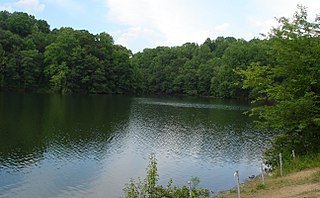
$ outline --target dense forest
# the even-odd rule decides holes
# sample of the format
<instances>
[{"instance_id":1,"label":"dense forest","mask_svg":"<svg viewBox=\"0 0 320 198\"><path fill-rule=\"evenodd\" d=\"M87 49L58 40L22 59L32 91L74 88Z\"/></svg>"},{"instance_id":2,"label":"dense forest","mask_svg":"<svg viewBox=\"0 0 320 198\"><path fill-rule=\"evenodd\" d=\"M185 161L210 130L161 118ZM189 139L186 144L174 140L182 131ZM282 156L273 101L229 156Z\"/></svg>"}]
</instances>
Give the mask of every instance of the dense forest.
<instances>
[{"instance_id":1,"label":"dense forest","mask_svg":"<svg viewBox=\"0 0 320 198\"><path fill-rule=\"evenodd\" d=\"M130 93L134 91L132 86L134 83L134 70L131 65L130 60L130 51L123 47L118 45L114 45L112 37L106 33L102 33L98 35L93 35L84 30L74 30L71 28L64 28L51 30L47 22L43 20L37 20L32 16L25 13L17 12L11 14L3 10L0 14L0 55L1 59L0 68L0 83L1 89L9 89L29 91L36 91L43 90L64 93L78 92L93 93Z\"/></svg>"},{"instance_id":2,"label":"dense forest","mask_svg":"<svg viewBox=\"0 0 320 198\"><path fill-rule=\"evenodd\" d=\"M71 28L63 28L50 30L49 24L43 20L38 20L26 13L17 12L12 13L0 11L0 55L1 59L0 68L0 89L5 90L36 91L47 91L65 93L100 93L133 94L180 95L209 96L228 98L244 98L248 97L248 91L241 89L241 77L233 71L240 69L245 69L252 62L260 62L264 64L268 62L266 40L255 39L248 41L231 37L219 37L214 40L208 38L203 44L187 43L181 46L173 47L158 47L154 49L146 49L141 52L134 54L129 50L122 46L114 44L113 39L109 34L105 33L94 35L85 30L75 30Z\"/></svg>"},{"instance_id":3,"label":"dense forest","mask_svg":"<svg viewBox=\"0 0 320 198\"><path fill-rule=\"evenodd\" d=\"M292 148L298 153L319 152L320 146L320 17L316 17L313 22L308 22L307 11L303 6L298 6L298 10L292 18L278 18L279 26L273 29L262 39L253 39L248 41L231 37L219 37L215 39L206 39L203 44L186 43L181 46L146 49L135 54L125 47L114 44L113 38L109 34L105 33L94 35L85 30L75 30L71 28L50 29L49 24L43 20L38 20L26 13L18 12L11 13L4 11L0 11L0 90L7 90L68 93L101 93L147 95L151 94L164 95L178 95L209 96L223 98L246 98L253 99L261 105L252 109L251 115L256 116L260 126L280 132L281 136L276 137L273 149L289 154Z\"/></svg>"}]
</instances>

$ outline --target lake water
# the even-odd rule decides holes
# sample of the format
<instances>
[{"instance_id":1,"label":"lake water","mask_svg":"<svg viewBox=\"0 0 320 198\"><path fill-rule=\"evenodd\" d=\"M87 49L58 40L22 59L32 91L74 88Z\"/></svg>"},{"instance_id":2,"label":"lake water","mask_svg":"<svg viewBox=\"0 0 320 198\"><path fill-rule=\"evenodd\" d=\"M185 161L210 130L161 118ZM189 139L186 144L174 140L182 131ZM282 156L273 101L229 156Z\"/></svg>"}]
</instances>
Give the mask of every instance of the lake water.
<instances>
[{"instance_id":1,"label":"lake water","mask_svg":"<svg viewBox=\"0 0 320 198\"><path fill-rule=\"evenodd\" d=\"M166 185L170 177L174 184L186 185L191 176L200 178L200 186L207 188L215 193L235 186L236 181L233 175L234 171L239 170L242 181L251 175L259 174L259 164L261 160L262 150L266 147L271 134L254 129L252 120L242 114L249 109L249 105L238 101L231 101L212 99L178 98L142 98L118 96L104 96L100 95L78 96L45 95L37 94L18 94L0 93L0 198L51 197L68 197L103 198L124 197L122 189L131 178L144 177L150 154L155 153L158 163L158 169L161 184Z\"/></svg>"}]
</instances>

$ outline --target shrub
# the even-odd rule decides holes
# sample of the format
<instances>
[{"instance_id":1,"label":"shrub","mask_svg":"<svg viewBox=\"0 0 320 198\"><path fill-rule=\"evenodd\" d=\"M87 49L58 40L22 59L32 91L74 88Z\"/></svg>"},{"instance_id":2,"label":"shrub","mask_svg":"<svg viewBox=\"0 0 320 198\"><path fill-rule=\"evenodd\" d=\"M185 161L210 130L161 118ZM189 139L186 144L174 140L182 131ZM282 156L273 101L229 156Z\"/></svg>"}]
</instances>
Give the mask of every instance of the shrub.
<instances>
[{"instance_id":1,"label":"shrub","mask_svg":"<svg viewBox=\"0 0 320 198\"><path fill-rule=\"evenodd\" d=\"M151 155L150 161L146 170L146 178L144 179L138 178L138 180L131 179L128 184L125 185L124 191L126 195L126 198L163 198L163 197L167 198L190 197L190 187L186 186L180 187L172 184L172 179L169 180L167 185L168 186L164 187L158 184L159 179L159 175L157 171L157 161L155 155ZM191 192L193 198L200 198L209 197L210 193L208 189L201 188L197 188L200 181L198 177L191 177Z\"/></svg>"}]
</instances>

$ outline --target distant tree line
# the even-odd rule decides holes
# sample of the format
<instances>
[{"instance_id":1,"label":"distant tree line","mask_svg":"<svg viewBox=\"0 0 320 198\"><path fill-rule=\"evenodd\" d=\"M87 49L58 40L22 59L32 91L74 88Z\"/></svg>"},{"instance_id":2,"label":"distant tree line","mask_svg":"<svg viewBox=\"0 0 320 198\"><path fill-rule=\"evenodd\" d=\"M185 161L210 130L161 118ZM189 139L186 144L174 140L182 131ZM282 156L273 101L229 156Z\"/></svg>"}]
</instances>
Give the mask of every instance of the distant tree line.
<instances>
[{"instance_id":1,"label":"distant tree line","mask_svg":"<svg viewBox=\"0 0 320 198\"><path fill-rule=\"evenodd\" d=\"M123 46L115 45L112 38L109 34L105 33L94 35L84 30L75 30L71 28L65 28L50 30L49 24L43 20L38 20L28 14L20 12L10 13L6 11L0 11L0 86L2 90L10 89L15 90L32 91L47 90L62 93L134 93L133 85L134 83L134 69L130 61L131 52Z\"/></svg>"},{"instance_id":2,"label":"distant tree line","mask_svg":"<svg viewBox=\"0 0 320 198\"><path fill-rule=\"evenodd\" d=\"M18 12L10 13L6 11L0 11L0 90L38 91L49 91L61 93L94 93L137 94L211 96L225 98L248 98L249 91L242 89L241 78L235 71L241 69L245 69L253 62L268 63L267 48L268 40L255 39L248 41L231 37L219 37L214 40L208 38L203 44L187 43L181 46L173 47L159 47L152 49L146 49L141 52L134 54L123 46L115 45L112 37L106 33L94 35L85 30L75 30L71 28L63 28L50 30L49 24L43 20L38 20L26 13Z\"/></svg>"},{"instance_id":3,"label":"distant tree line","mask_svg":"<svg viewBox=\"0 0 320 198\"><path fill-rule=\"evenodd\" d=\"M267 61L265 41L254 39L249 42L241 39L236 39L232 37L219 37L214 40L208 38L203 44L199 45L192 43L187 43L181 46L175 47L158 47L154 49L145 49L143 52L135 54L130 61L137 72L137 83L135 88L139 93L150 94L163 94L205 96L210 96L224 98L247 98L249 91L242 89L241 78L235 71L241 69L246 69L251 62L261 62L266 63Z\"/></svg>"}]
</instances>

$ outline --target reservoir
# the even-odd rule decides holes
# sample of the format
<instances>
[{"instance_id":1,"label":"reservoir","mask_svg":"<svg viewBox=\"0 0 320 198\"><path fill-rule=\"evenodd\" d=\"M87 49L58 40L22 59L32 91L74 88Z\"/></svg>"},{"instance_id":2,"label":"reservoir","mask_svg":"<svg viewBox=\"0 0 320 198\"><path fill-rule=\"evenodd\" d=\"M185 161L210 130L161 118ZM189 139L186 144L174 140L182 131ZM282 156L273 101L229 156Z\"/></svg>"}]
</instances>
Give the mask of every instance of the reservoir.
<instances>
[{"instance_id":1,"label":"reservoir","mask_svg":"<svg viewBox=\"0 0 320 198\"><path fill-rule=\"evenodd\" d=\"M237 184L233 174L238 169L242 181L253 175L259 174L261 158L263 149L267 147L272 134L254 128L253 120L243 113L249 110L251 106L247 102L204 98L142 97L136 97L101 95L70 95L22 94L0 93L0 198L51 197L68 198L72 197L95 198L124 197L123 189L130 179L144 178L150 154L154 153L158 162L158 172L160 176L160 184L165 186L171 177L175 185L187 185L187 181L192 177L199 177L201 187L207 188L214 193L231 188Z\"/></svg>"}]
</instances>

